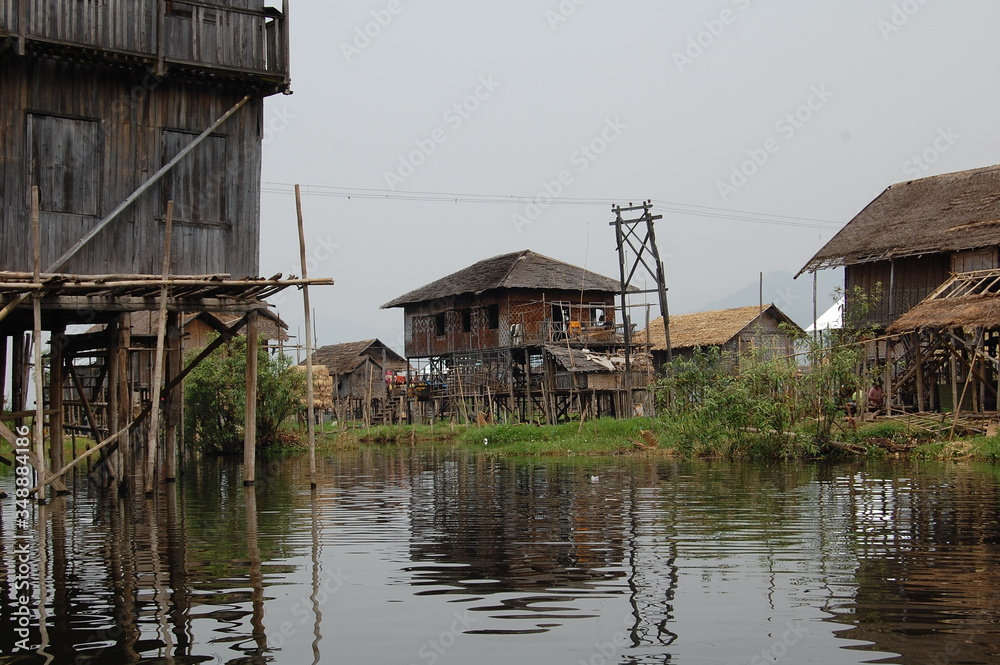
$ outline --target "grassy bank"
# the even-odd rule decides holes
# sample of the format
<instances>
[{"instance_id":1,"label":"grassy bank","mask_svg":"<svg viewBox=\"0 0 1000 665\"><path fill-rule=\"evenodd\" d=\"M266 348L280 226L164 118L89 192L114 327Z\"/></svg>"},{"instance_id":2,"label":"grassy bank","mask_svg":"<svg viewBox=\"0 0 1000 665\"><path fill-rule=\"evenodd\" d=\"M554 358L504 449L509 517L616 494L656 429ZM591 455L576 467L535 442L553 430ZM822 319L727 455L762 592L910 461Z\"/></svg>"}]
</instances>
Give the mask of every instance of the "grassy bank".
<instances>
[{"instance_id":1,"label":"grassy bank","mask_svg":"<svg viewBox=\"0 0 1000 665\"><path fill-rule=\"evenodd\" d=\"M582 424L574 422L551 426L517 425L496 425L468 428L457 438L460 442L482 448L492 454L502 456L618 455L628 453L657 451L662 454L672 454L669 449L661 445L655 431L655 426L648 417L622 421L607 419L586 421Z\"/></svg>"}]
</instances>

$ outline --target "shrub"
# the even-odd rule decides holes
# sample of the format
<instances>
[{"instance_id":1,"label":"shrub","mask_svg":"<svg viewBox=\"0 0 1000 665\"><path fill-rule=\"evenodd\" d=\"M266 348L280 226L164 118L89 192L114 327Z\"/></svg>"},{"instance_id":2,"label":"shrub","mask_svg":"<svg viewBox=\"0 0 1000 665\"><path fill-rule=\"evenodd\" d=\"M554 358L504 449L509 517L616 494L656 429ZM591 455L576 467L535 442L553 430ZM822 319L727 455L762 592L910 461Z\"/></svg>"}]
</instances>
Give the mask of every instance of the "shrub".
<instances>
[{"instance_id":1,"label":"shrub","mask_svg":"<svg viewBox=\"0 0 1000 665\"><path fill-rule=\"evenodd\" d=\"M243 448L246 393L246 337L238 337L214 352L189 374L185 381L185 429L188 440L195 442L206 452L220 454L240 454ZM284 355L270 355L261 343L258 353L257 411L256 420L258 449L285 443L293 436L284 432L282 427L286 420L300 408L304 393L304 374L294 371L291 359Z\"/></svg>"}]
</instances>

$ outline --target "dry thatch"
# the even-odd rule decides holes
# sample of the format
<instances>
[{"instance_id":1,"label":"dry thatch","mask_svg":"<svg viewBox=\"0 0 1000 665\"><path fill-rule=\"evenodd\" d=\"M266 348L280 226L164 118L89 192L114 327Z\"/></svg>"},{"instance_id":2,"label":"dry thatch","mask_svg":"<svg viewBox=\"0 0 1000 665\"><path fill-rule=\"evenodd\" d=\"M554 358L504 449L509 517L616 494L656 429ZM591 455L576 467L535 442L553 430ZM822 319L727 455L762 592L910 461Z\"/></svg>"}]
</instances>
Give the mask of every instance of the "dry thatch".
<instances>
[{"instance_id":1,"label":"dry thatch","mask_svg":"<svg viewBox=\"0 0 1000 665\"><path fill-rule=\"evenodd\" d=\"M759 305L737 308L671 316L670 321L671 348L675 350L701 347L724 346L743 331L753 326L760 316L773 318L776 323L785 323L799 327L773 304L767 304L762 312ZM646 331L638 333L636 339L642 343L650 342L650 349L654 351L665 351L666 347L662 316L651 322Z\"/></svg>"},{"instance_id":2,"label":"dry thatch","mask_svg":"<svg viewBox=\"0 0 1000 665\"><path fill-rule=\"evenodd\" d=\"M895 184L889 187L863 210L812 258L800 272L912 256L985 248L1000 244L1000 165Z\"/></svg>"},{"instance_id":3,"label":"dry thatch","mask_svg":"<svg viewBox=\"0 0 1000 665\"><path fill-rule=\"evenodd\" d=\"M322 365L313 365L313 401L315 409L327 411L332 411L334 406L333 401L333 380L328 369ZM295 370L300 372L304 375L307 369L304 365L294 366ZM302 403L303 407L308 407L306 397L302 397Z\"/></svg>"},{"instance_id":4,"label":"dry thatch","mask_svg":"<svg viewBox=\"0 0 1000 665\"><path fill-rule=\"evenodd\" d=\"M620 290L620 282L572 265L526 250L487 259L405 294L383 305L383 309L403 306L409 304L466 294L478 295L493 289L518 289L583 290L595 292L616 293Z\"/></svg>"},{"instance_id":5,"label":"dry thatch","mask_svg":"<svg viewBox=\"0 0 1000 665\"><path fill-rule=\"evenodd\" d=\"M899 334L924 329L943 329L972 328L1000 329L1000 294L977 294L958 298L929 299L922 302L906 313L888 328L888 334Z\"/></svg>"},{"instance_id":6,"label":"dry thatch","mask_svg":"<svg viewBox=\"0 0 1000 665\"><path fill-rule=\"evenodd\" d=\"M349 374L363 364L366 360L370 360L381 367L383 350L385 352L386 364L382 369L387 369L397 372L405 372L407 368L407 361L397 353L376 338L368 340L325 346L315 350L313 354L313 364L322 364L334 375L344 375Z\"/></svg>"}]
</instances>

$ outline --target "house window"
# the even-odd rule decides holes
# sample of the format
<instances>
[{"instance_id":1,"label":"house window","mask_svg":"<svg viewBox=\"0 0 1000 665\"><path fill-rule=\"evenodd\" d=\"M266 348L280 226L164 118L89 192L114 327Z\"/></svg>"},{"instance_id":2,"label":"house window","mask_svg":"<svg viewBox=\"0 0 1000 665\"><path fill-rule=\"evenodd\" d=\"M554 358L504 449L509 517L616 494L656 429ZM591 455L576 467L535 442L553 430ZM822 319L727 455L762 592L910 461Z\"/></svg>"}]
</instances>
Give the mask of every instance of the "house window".
<instances>
[{"instance_id":1,"label":"house window","mask_svg":"<svg viewBox=\"0 0 1000 665\"><path fill-rule=\"evenodd\" d=\"M227 145L226 136L213 136L208 137L164 176L163 195L163 210L169 200L174 200L174 220L181 223L228 227L230 223L227 206L226 187ZM168 162L196 138L196 134L166 129L163 133L163 165Z\"/></svg>"},{"instance_id":2,"label":"house window","mask_svg":"<svg viewBox=\"0 0 1000 665\"><path fill-rule=\"evenodd\" d=\"M29 160L32 184L39 186L41 210L45 212L65 213L88 216L97 216L99 211L101 141L98 121L73 119L34 114L28 114L28 138Z\"/></svg>"},{"instance_id":3,"label":"house window","mask_svg":"<svg viewBox=\"0 0 1000 665\"><path fill-rule=\"evenodd\" d=\"M610 325L611 323L607 315L607 308L605 303L591 303L591 325L595 327Z\"/></svg>"},{"instance_id":4,"label":"house window","mask_svg":"<svg viewBox=\"0 0 1000 665\"><path fill-rule=\"evenodd\" d=\"M444 312L440 312L434 316L434 327L436 335L440 337L444 336L446 332L446 316Z\"/></svg>"},{"instance_id":5,"label":"house window","mask_svg":"<svg viewBox=\"0 0 1000 665\"><path fill-rule=\"evenodd\" d=\"M487 326L489 329L494 330L499 328L499 304L491 304L486 307Z\"/></svg>"},{"instance_id":6,"label":"house window","mask_svg":"<svg viewBox=\"0 0 1000 665\"><path fill-rule=\"evenodd\" d=\"M471 310L465 309L460 312L461 315L462 329L464 333L470 333L472 329L472 321Z\"/></svg>"}]
</instances>

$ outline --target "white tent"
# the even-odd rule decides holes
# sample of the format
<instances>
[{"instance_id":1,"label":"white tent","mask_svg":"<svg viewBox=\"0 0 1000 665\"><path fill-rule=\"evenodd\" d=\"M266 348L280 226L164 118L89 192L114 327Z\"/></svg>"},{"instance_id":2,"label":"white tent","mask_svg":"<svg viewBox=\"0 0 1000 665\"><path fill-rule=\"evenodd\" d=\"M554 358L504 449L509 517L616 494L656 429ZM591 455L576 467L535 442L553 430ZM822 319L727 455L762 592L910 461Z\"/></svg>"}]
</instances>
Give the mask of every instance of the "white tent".
<instances>
[{"instance_id":1,"label":"white tent","mask_svg":"<svg viewBox=\"0 0 1000 665\"><path fill-rule=\"evenodd\" d=\"M843 328L843 317L845 301L842 296L837 302L818 318L816 322L807 328L806 332L820 331Z\"/></svg>"}]
</instances>

